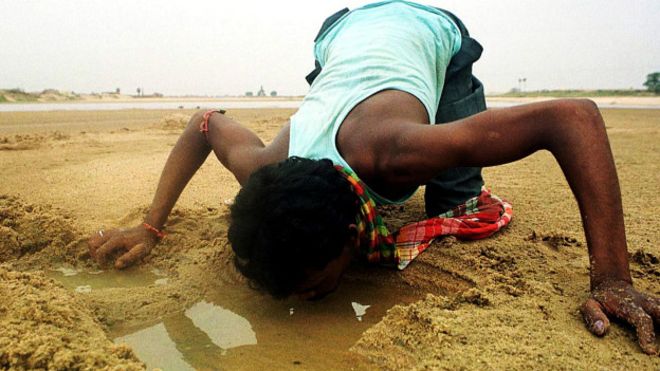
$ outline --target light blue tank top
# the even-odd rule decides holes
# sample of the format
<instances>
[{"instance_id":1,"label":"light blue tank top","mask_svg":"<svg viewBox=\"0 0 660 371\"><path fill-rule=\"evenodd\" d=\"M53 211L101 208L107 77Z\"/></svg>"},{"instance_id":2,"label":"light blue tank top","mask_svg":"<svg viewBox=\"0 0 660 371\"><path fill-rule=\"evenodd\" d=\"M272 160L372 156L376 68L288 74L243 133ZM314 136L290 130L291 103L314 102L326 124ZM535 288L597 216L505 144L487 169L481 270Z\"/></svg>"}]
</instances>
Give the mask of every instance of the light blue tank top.
<instances>
[{"instance_id":1,"label":"light blue tank top","mask_svg":"<svg viewBox=\"0 0 660 371\"><path fill-rule=\"evenodd\" d=\"M322 65L322 70L312 84L299 109L291 118L289 155L315 159L327 158L337 164L350 168L336 147L336 138L340 125L351 110L363 100L380 91L388 89L400 90L411 94L418 98L427 110L430 124L434 122L444 83L446 69L452 57L460 48L461 38L459 29L448 16L435 8L401 0L393 0L370 4L347 13L317 39L314 50L316 59ZM388 200L370 191L371 196L380 204L397 203L405 200Z\"/></svg>"}]
</instances>

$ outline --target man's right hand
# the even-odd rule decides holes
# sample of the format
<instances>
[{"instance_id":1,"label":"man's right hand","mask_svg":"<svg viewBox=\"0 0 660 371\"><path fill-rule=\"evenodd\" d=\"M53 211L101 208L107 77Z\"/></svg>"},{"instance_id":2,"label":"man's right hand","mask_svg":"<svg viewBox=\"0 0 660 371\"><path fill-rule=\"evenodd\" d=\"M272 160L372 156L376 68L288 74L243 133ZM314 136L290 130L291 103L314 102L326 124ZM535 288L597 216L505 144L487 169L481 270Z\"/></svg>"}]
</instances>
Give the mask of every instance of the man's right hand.
<instances>
[{"instance_id":1,"label":"man's right hand","mask_svg":"<svg viewBox=\"0 0 660 371\"><path fill-rule=\"evenodd\" d=\"M114 267L118 269L122 269L132 265L148 255L151 250L158 242L158 238L151 232L141 226L128 229L116 229L105 231L101 230L90 237L88 241L90 254L92 258L102 265L122 251L123 253L114 262Z\"/></svg>"}]
</instances>

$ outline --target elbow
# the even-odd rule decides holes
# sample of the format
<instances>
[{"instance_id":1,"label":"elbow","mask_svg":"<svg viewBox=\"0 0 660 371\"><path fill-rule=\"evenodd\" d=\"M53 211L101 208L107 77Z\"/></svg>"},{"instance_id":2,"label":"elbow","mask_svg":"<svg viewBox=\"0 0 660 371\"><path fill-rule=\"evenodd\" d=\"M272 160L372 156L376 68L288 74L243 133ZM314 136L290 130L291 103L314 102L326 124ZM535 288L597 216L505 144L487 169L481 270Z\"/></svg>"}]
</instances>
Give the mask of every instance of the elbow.
<instances>
[{"instance_id":1,"label":"elbow","mask_svg":"<svg viewBox=\"0 0 660 371\"><path fill-rule=\"evenodd\" d=\"M581 126L590 125L595 125L604 128L604 125L600 111L595 102L589 99L565 99L556 101L549 108L553 111L553 115L557 121L565 122L573 124L580 124Z\"/></svg>"},{"instance_id":2,"label":"elbow","mask_svg":"<svg viewBox=\"0 0 660 371\"><path fill-rule=\"evenodd\" d=\"M406 184L419 183L421 179L428 177L427 173L437 165L437 161L433 161L433 151L426 147L426 144L418 140L414 133L409 133L403 132L394 136L391 142L381 154L377 163L376 173L389 184Z\"/></svg>"},{"instance_id":3,"label":"elbow","mask_svg":"<svg viewBox=\"0 0 660 371\"><path fill-rule=\"evenodd\" d=\"M381 178L388 184L394 184L407 183L414 178L415 174L413 170L415 162L410 155L403 154L398 156L388 156L377 161L377 167L375 173L379 174L379 178Z\"/></svg>"},{"instance_id":4,"label":"elbow","mask_svg":"<svg viewBox=\"0 0 660 371\"><path fill-rule=\"evenodd\" d=\"M186 127L186 130L199 130L200 125L203 121L204 117L203 118L205 111L196 111L190 118Z\"/></svg>"},{"instance_id":5,"label":"elbow","mask_svg":"<svg viewBox=\"0 0 660 371\"><path fill-rule=\"evenodd\" d=\"M607 135L604 122L599 109L594 101L587 99L567 99L554 101L548 108L550 112L549 116L552 117L551 125L546 132L548 134L545 138L545 149L553 150L561 146L567 146L574 142L576 138L605 138L607 141Z\"/></svg>"}]
</instances>

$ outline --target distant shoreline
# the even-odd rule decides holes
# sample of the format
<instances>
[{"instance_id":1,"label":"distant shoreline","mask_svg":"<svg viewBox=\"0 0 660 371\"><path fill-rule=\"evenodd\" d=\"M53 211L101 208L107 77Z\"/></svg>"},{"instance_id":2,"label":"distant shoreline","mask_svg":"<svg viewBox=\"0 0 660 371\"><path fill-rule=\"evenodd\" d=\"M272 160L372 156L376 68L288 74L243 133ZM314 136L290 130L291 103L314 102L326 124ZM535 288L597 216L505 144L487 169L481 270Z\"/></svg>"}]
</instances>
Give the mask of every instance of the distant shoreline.
<instances>
[{"instance_id":1,"label":"distant shoreline","mask_svg":"<svg viewBox=\"0 0 660 371\"><path fill-rule=\"evenodd\" d=\"M29 112L52 111L98 111L121 110L171 110L175 111L216 109L220 108L228 110L245 109L285 109L298 110L303 100L284 100L234 99L196 100L164 99L148 101L143 100L123 101L74 101L54 103L48 102L0 104L0 112ZM660 98L618 97L594 97L593 101L602 109L627 109L660 110ZM553 98L515 98L487 97L487 105L489 109L503 108L548 100Z\"/></svg>"},{"instance_id":2,"label":"distant shoreline","mask_svg":"<svg viewBox=\"0 0 660 371\"><path fill-rule=\"evenodd\" d=\"M141 108L142 104L146 108L160 104L172 108L191 108L216 103L220 106L224 104L230 108L237 108L244 107L248 108L271 107L288 107L303 100L304 96L264 96L260 97L234 96L213 97L205 96L148 96L140 97L113 93L93 94L76 94L51 90L38 93L26 93L16 89L8 90L0 90L0 106L6 107L2 111L13 111L8 107L31 106L41 106L40 110L48 106L58 111L58 106L65 110L67 105L98 106L114 105ZM604 93L613 91L578 91L568 90L566 91L545 91L538 94L531 92L487 95L486 99L489 106L494 108L566 98L586 98L592 100L601 107L608 108L639 108L660 109L660 96L647 94L642 95L643 91L628 91L632 94L618 95L608 95ZM590 92L594 95L585 95ZM547 95L554 92L556 95ZM634 92L640 93L635 96Z\"/></svg>"},{"instance_id":3,"label":"distant shoreline","mask_svg":"<svg viewBox=\"0 0 660 371\"><path fill-rule=\"evenodd\" d=\"M239 102L246 101L281 101L302 100L304 96L255 96L251 97L247 96L195 96L191 95L179 96L166 96L158 95L138 96L113 93L85 94L77 94L69 92L62 92L55 90L47 90L43 92L27 92L17 89L4 90L0 88L0 104L11 104L46 103L50 104L65 103L124 103L131 102L135 103L144 102L169 102L212 101L224 102L231 101Z\"/></svg>"},{"instance_id":4,"label":"distant shoreline","mask_svg":"<svg viewBox=\"0 0 660 371\"><path fill-rule=\"evenodd\" d=\"M216 101L220 102L233 101L283 101L302 100L305 96L205 96L201 95L165 96L158 94L143 96L130 95L111 92L79 94L71 92L49 89L39 92L26 92L20 89L0 89L0 104L7 103L56 103L60 102L77 103L91 102L95 103L108 102L167 102L178 101L182 102L193 101ZM620 90L548 90L521 92L495 93L487 94L487 100L507 100L514 99L518 101L555 99L560 98L618 99L632 99L643 98L643 100L653 101L660 99L660 95L656 95L646 90Z\"/></svg>"},{"instance_id":5,"label":"distant shoreline","mask_svg":"<svg viewBox=\"0 0 660 371\"><path fill-rule=\"evenodd\" d=\"M88 103L92 104L105 103L137 103L170 102L196 102L200 101L209 102L267 102L290 101L302 101L303 96L255 97L233 96L224 97L188 96L179 97L175 96L153 97L143 97L121 96L114 98L97 98L85 96L79 99L59 100L43 100L21 101L0 101L0 104L69 104L73 103L78 104L84 104Z\"/></svg>"}]
</instances>

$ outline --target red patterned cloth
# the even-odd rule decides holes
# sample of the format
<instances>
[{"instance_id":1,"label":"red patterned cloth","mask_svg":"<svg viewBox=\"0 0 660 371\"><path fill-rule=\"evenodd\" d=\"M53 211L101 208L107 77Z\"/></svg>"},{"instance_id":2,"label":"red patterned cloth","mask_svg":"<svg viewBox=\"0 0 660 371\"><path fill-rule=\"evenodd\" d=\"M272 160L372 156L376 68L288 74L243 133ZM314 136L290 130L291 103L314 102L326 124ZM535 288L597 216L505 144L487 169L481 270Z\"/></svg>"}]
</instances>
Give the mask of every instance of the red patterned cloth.
<instances>
[{"instance_id":1,"label":"red patterned cloth","mask_svg":"<svg viewBox=\"0 0 660 371\"><path fill-rule=\"evenodd\" d=\"M361 237L360 252L366 257L369 262L392 266L402 270L437 238L442 236L453 235L459 238L472 240L486 238L508 225L512 218L513 213L511 204L494 195L486 187L482 188L481 194L452 209L438 216L406 225L392 235L384 224L382 218L377 212L375 203L368 193L367 189L354 172L340 166L336 166L337 170L350 182L361 203L360 214L357 219L357 227Z\"/></svg>"}]
</instances>

